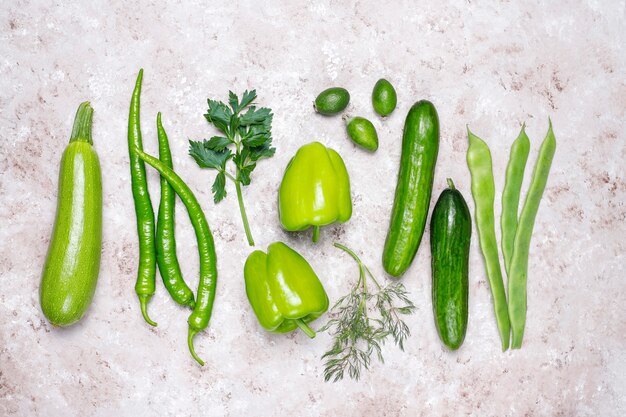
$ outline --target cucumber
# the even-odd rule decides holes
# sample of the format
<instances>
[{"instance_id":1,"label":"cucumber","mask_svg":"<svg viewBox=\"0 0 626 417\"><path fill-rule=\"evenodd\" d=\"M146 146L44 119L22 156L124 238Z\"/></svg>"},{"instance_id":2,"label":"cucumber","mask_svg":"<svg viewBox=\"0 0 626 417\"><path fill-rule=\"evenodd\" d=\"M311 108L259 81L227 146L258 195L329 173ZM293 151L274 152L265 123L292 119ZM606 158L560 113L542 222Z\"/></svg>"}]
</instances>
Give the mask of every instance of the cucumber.
<instances>
[{"instance_id":1,"label":"cucumber","mask_svg":"<svg viewBox=\"0 0 626 417\"><path fill-rule=\"evenodd\" d=\"M62 156L59 179L58 198L56 217L42 276L40 287L40 303L42 311L50 323L56 326L68 326L80 320L90 305L94 294L100 266L102 227L102 198L101 171L98 157L92 146L91 127L93 110L87 102L81 104L77 112L70 141Z\"/></svg>"},{"instance_id":2,"label":"cucumber","mask_svg":"<svg viewBox=\"0 0 626 417\"><path fill-rule=\"evenodd\" d=\"M332 87L321 92L316 98L314 103L314 107L317 112L324 115L334 115L344 110L348 106L350 99L350 94L345 88L337 87Z\"/></svg>"},{"instance_id":3,"label":"cucumber","mask_svg":"<svg viewBox=\"0 0 626 417\"><path fill-rule=\"evenodd\" d=\"M452 179L447 179L449 187L442 192L433 210L430 226L430 240L432 259L432 299L435 324L441 341L451 350L456 350L462 345L466 333L468 318L468 268L471 231L471 216L466 202L461 193L455 189Z\"/></svg>"},{"instance_id":4,"label":"cucumber","mask_svg":"<svg viewBox=\"0 0 626 417\"><path fill-rule=\"evenodd\" d=\"M414 259L424 231L430 203L434 174L439 144L439 124L437 112L433 104L425 99L414 104L409 111L406 118L403 132L402 151L395 195L390 224L383 252L383 266L387 273L394 277L402 275L408 268Z\"/></svg>"}]
</instances>

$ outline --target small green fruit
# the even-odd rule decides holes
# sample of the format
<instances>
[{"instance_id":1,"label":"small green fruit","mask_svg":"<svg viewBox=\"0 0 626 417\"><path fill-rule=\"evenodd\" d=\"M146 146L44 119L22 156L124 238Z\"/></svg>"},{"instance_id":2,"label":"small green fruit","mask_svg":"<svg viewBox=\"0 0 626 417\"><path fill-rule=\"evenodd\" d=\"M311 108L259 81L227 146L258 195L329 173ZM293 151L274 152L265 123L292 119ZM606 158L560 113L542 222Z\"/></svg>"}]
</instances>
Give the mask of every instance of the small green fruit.
<instances>
[{"instance_id":1,"label":"small green fruit","mask_svg":"<svg viewBox=\"0 0 626 417\"><path fill-rule=\"evenodd\" d=\"M372 94L372 103L375 111L381 116L385 117L392 113L396 107L397 99L396 91L390 82L385 79L379 79L375 85Z\"/></svg>"},{"instance_id":2,"label":"small green fruit","mask_svg":"<svg viewBox=\"0 0 626 417\"><path fill-rule=\"evenodd\" d=\"M368 120L362 117L355 117L348 120L347 127L347 132L352 141L356 144L367 150L374 152L378 149L378 136L374 125Z\"/></svg>"},{"instance_id":3,"label":"small green fruit","mask_svg":"<svg viewBox=\"0 0 626 417\"><path fill-rule=\"evenodd\" d=\"M349 104L350 96L349 92L345 89L340 87L333 87L325 90L320 93L315 100L314 105L316 111L321 114L326 115L334 115L344 110L347 106Z\"/></svg>"}]
</instances>

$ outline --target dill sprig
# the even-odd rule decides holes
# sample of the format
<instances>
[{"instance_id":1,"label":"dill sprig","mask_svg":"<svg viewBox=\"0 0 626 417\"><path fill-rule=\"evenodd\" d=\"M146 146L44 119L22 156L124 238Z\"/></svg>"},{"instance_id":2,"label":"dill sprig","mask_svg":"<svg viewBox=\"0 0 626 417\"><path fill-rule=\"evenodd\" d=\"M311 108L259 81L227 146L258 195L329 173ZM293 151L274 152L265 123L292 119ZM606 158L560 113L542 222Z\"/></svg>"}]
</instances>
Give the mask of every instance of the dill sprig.
<instances>
[{"instance_id":1,"label":"dill sprig","mask_svg":"<svg viewBox=\"0 0 626 417\"><path fill-rule=\"evenodd\" d=\"M368 268L353 251L341 244L335 242L334 246L348 253L359 265L359 278L356 284L348 294L340 298L331 310L330 319L320 330L329 332L334 338L332 346L322 357L325 366L324 375L325 381L338 382L347 373L350 378L358 380L363 370L369 370L374 355L381 363L384 363L381 347L390 336L399 349L404 350L404 343L410 334L409 328L400 316L414 313L416 308L410 300L403 283L391 283L382 287ZM376 289L374 293L368 291L368 277L374 284Z\"/></svg>"}]
</instances>

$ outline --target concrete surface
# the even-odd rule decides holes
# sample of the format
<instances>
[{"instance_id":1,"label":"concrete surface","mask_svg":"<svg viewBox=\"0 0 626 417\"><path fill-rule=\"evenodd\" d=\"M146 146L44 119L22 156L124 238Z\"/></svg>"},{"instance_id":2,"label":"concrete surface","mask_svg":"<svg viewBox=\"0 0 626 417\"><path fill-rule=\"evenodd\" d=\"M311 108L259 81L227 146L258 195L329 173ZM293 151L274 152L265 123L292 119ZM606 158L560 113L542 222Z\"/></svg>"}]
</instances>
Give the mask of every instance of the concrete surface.
<instances>
[{"instance_id":1,"label":"concrete surface","mask_svg":"<svg viewBox=\"0 0 626 417\"><path fill-rule=\"evenodd\" d=\"M625 1L499 2L470 1L436 2L182 2L58 2L10 0L0 7L0 416L288 416L622 416L626 414L626 287L624 262L626 227L625 119L626 115ZM470 269L470 320L465 345L456 353L447 352L439 342L432 319L428 229L413 265L403 279L419 311L408 320L412 333L404 353L389 345L384 348L386 364L375 363L360 382L324 383L320 357L331 341L325 334L311 341L304 334L272 335L261 330L246 301L242 275L243 262L251 250L246 244L232 185L225 201L215 206L209 189L215 174L198 168L187 154L187 138L208 138L216 132L203 120L207 97L225 99L230 88L237 92L256 87L260 104L273 108L276 157L260 163L244 195L258 249L282 239L308 258L334 301L358 278L355 263L331 244L339 240L356 250L379 277L384 277L380 260L394 192L403 122L408 109L417 99L429 99L437 106L441 123L441 144L433 194L434 201L451 176L473 210L466 161L466 124L489 143L494 161L498 213L509 147L524 121L532 142L531 165L551 116L558 143L553 169L535 227L529 267L527 328L523 350L501 353L483 262L474 233ZM142 321L133 289L137 264L137 241L129 175L126 136L128 104L138 68L145 68L142 119L145 149L156 155L155 114L162 110L177 170L195 191L206 212L216 240L219 266L218 294L210 327L195 338L196 350L208 363L202 369L190 358L186 345L186 311L173 303L160 282L149 309L159 328L151 329ZM80 324L68 329L53 329L43 318L38 303L39 280L54 217L59 159L68 139L77 104L89 99L95 109L94 140L104 175L104 234L101 272L94 303ZM352 178L354 214L348 224L323 228L320 244L310 244L310 234L289 235L279 228L275 195L285 166L298 147L312 140L321 141L342 153ZM348 113L372 118L380 134L380 149L373 155L355 148L346 137L341 117L327 118L314 114L311 104L318 91L333 85L345 86L353 94ZM197 270L195 238L182 205L178 204L178 248L185 275L195 289ZM399 105L386 121L374 116L368 96L379 77L387 77L398 89ZM153 202L158 201L158 175L149 170Z\"/></svg>"}]
</instances>

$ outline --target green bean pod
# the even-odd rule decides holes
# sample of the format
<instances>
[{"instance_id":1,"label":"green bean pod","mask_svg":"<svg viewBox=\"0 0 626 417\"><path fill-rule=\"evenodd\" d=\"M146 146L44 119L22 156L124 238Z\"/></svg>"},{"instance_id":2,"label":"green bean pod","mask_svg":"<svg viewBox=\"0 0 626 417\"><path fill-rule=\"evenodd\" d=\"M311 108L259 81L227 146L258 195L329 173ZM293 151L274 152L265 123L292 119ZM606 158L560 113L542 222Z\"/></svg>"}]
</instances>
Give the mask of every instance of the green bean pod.
<instances>
[{"instance_id":1,"label":"green bean pod","mask_svg":"<svg viewBox=\"0 0 626 417\"><path fill-rule=\"evenodd\" d=\"M153 208L150 198L144 162L138 156L135 149L143 150L140 124L140 98L143 69L140 69L132 96L130 106L128 128L128 141L132 190L135 207L139 245L139 263L135 291L139 299L141 311L145 321L152 326L158 325L147 314L147 304L155 292L156 260L155 237L155 221Z\"/></svg>"},{"instance_id":2,"label":"green bean pod","mask_svg":"<svg viewBox=\"0 0 626 417\"><path fill-rule=\"evenodd\" d=\"M506 296L499 259L495 230L494 210L495 188L490 151L486 143L470 132L468 127L469 147L467 153L467 161L471 176L471 189L475 205L475 219L481 248L491 289L497 323L501 339L503 352L509 348L510 338L510 324Z\"/></svg>"},{"instance_id":3,"label":"green bean pod","mask_svg":"<svg viewBox=\"0 0 626 417\"><path fill-rule=\"evenodd\" d=\"M525 132L525 126L524 124L517 138L513 143L511 147L509 160L506 171L506 177L502 197L501 229L502 235L501 245L506 272L509 276L511 259L513 254L515 235L518 223L519 199L526 165L530 148L530 142L528 137Z\"/></svg>"},{"instance_id":4,"label":"green bean pod","mask_svg":"<svg viewBox=\"0 0 626 417\"><path fill-rule=\"evenodd\" d=\"M528 261L531 238L535 220L543 193L546 186L552 162L556 148L556 141L550 122L547 134L540 148L533 172L531 181L520 217L515 237L513 256L511 262L508 286L509 304L509 313L512 329L512 348L521 348L525 328L527 305L527 279Z\"/></svg>"},{"instance_id":5,"label":"green bean pod","mask_svg":"<svg viewBox=\"0 0 626 417\"><path fill-rule=\"evenodd\" d=\"M156 228L156 252L157 262L164 285L173 300L179 304L193 308L195 304L193 293L184 280L181 271L176 252L175 231L175 200L176 194L165 178L161 177L160 182L161 195ZM159 159L168 168L173 169L172 160L168 138L161 120L160 111L157 115L157 128L159 147Z\"/></svg>"},{"instance_id":6,"label":"green bean pod","mask_svg":"<svg viewBox=\"0 0 626 417\"><path fill-rule=\"evenodd\" d=\"M188 346L191 354L200 365L204 365L204 361L197 356L193 344L193 337L208 326L213 306L215 296L217 279L216 254L213 238L208 223L200 205L193 193L178 175L159 160L138 149L136 151L139 157L158 171L162 177L167 180L186 207L197 238L200 264L200 276L194 309L188 319Z\"/></svg>"}]
</instances>

